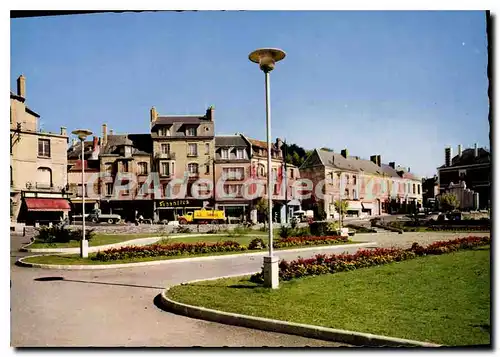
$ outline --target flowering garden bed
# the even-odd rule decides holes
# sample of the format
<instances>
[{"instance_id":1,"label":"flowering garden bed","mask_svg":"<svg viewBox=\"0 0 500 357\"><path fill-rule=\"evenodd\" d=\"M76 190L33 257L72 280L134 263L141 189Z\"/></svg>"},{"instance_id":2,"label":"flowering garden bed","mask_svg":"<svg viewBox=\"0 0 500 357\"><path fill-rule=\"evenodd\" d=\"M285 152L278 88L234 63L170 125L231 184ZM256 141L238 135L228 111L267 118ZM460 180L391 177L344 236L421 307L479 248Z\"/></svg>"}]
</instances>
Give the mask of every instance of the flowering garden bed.
<instances>
[{"instance_id":1,"label":"flowering garden bed","mask_svg":"<svg viewBox=\"0 0 500 357\"><path fill-rule=\"evenodd\" d=\"M203 242L189 243L178 243L156 244L145 246L130 246L119 248L114 248L101 251L92 256L91 260L104 262L128 259L136 259L158 257L163 257L187 255L195 255L215 253L250 251L265 249L266 245L261 238L257 238L259 244L251 244L247 246L234 241L224 241L212 243ZM347 237L333 236L323 236L321 237L295 237L278 239L273 243L273 247L278 249L281 248L296 247L316 245L325 245L348 242Z\"/></svg>"},{"instance_id":2,"label":"flowering garden bed","mask_svg":"<svg viewBox=\"0 0 500 357\"><path fill-rule=\"evenodd\" d=\"M283 260L279 263L279 276L281 280L289 280L306 276L326 274L352 270L360 268L385 264L400 261L412 259L418 256L429 255L435 255L452 252L459 250L469 249L490 244L492 238L488 237L471 237L457 239L448 241L441 241L435 242L425 247L421 246L418 243L414 243L411 248L406 249L396 248L379 248L371 250L363 249L358 251L354 254L348 254L316 255L314 258L306 259L301 258L290 262ZM251 276L251 281L257 283L263 283L263 271Z\"/></svg>"}]
</instances>

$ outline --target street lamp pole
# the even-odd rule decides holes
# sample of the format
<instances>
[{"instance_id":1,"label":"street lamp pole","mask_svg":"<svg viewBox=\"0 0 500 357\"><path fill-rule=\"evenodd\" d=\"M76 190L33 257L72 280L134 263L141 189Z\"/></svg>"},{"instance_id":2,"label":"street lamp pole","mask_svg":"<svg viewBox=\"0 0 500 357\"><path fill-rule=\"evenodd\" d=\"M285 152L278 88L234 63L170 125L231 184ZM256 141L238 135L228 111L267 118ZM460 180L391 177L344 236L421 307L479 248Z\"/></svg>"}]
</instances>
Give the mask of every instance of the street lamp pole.
<instances>
[{"instance_id":1,"label":"street lamp pole","mask_svg":"<svg viewBox=\"0 0 500 357\"><path fill-rule=\"evenodd\" d=\"M81 178L82 186L82 239L80 243L80 256L83 258L88 258L88 242L85 238L85 191L84 160L84 146L87 136L93 135L91 131L84 129L79 129L72 132L75 136L76 134L80 140L82 149L81 150L81 164L82 174Z\"/></svg>"},{"instance_id":2,"label":"street lamp pole","mask_svg":"<svg viewBox=\"0 0 500 357\"><path fill-rule=\"evenodd\" d=\"M278 266L279 258L273 255L273 235L272 212L272 198L271 177L272 173L271 152L271 122L270 99L270 77L269 72L274 69L275 63L283 59L286 54L281 49L268 48L264 48L253 51L249 56L250 61L259 64L260 68L265 74L266 106L267 145L267 183L268 207L269 237L268 235L269 256L264 257L264 286L270 288L274 289L278 288L279 284Z\"/></svg>"}]
</instances>

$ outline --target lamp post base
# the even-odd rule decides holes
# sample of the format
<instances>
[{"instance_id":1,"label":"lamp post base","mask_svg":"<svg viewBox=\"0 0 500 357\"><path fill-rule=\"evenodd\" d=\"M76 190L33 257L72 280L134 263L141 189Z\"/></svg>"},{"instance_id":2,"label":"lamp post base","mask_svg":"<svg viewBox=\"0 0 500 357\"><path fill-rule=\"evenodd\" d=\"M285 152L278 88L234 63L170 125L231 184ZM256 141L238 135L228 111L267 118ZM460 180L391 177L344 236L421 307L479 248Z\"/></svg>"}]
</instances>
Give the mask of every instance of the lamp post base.
<instances>
[{"instance_id":1,"label":"lamp post base","mask_svg":"<svg viewBox=\"0 0 500 357\"><path fill-rule=\"evenodd\" d=\"M80 249L81 257L84 258L88 258L88 240L82 240L80 243Z\"/></svg>"},{"instance_id":2,"label":"lamp post base","mask_svg":"<svg viewBox=\"0 0 500 357\"><path fill-rule=\"evenodd\" d=\"M264 259L264 287L275 289L279 288L279 258L276 256L265 256Z\"/></svg>"}]
</instances>

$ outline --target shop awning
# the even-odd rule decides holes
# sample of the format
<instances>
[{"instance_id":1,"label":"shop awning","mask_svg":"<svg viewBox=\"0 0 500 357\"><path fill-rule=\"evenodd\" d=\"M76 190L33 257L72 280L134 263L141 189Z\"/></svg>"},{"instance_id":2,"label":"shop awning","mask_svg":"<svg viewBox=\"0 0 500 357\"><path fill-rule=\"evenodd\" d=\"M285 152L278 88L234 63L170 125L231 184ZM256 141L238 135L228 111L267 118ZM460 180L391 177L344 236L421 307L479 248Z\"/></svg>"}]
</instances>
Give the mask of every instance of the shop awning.
<instances>
[{"instance_id":1,"label":"shop awning","mask_svg":"<svg viewBox=\"0 0 500 357\"><path fill-rule=\"evenodd\" d=\"M348 210L360 210L362 209L361 202L357 201L350 201L348 205Z\"/></svg>"},{"instance_id":2,"label":"shop awning","mask_svg":"<svg viewBox=\"0 0 500 357\"><path fill-rule=\"evenodd\" d=\"M364 210L368 209L372 210L373 208L373 203L367 203L363 202L362 205Z\"/></svg>"},{"instance_id":3,"label":"shop awning","mask_svg":"<svg viewBox=\"0 0 500 357\"><path fill-rule=\"evenodd\" d=\"M25 200L28 210L33 211L69 211L70 207L69 202L65 199L38 198L25 198Z\"/></svg>"}]
</instances>

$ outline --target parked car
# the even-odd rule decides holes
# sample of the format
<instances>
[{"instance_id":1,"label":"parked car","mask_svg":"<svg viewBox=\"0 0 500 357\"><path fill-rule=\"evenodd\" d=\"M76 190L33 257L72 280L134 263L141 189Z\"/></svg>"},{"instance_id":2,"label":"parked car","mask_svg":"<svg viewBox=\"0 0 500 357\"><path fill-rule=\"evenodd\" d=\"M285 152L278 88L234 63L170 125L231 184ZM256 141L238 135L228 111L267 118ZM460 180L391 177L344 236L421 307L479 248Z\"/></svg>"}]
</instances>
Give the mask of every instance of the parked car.
<instances>
[{"instance_id":1,"label":"parked car","mask_svg":"<svg viewBox=\"0 0 500 357\"><path fill-rule=\"evenodd\" d=\"M99 209L94 209L89 215L86 220L89 220L94 223L97 223L106 222L110 224L116 224L120 222L121 220L121 216L117 214L102 214Z\"/></svg>"}]
</instances>

